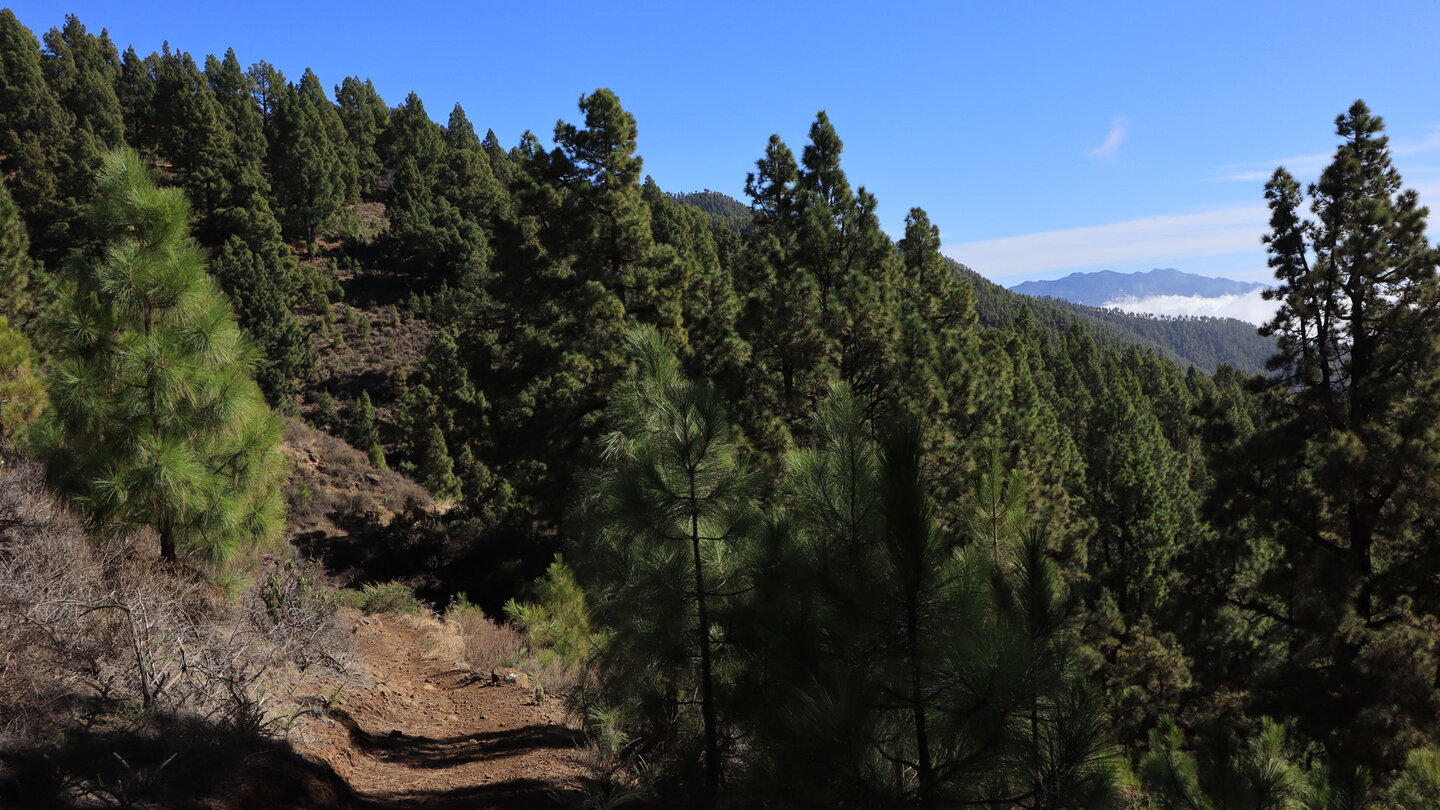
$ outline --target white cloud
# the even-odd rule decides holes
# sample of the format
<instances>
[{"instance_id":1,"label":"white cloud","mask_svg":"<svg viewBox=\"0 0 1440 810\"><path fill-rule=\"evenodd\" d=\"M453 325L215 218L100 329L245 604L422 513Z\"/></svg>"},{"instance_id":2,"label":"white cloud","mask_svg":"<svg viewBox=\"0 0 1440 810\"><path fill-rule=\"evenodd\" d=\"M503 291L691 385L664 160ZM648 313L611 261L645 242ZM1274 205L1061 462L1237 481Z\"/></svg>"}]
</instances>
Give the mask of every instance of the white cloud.
<instances>
[{"instance_id":1,"label":"white cloud","mask_svg":"<svg viewBox=\"0 0 1440 810\"><path fill-rule=\"evenodd\" d=\"M1105 225L1045 232L951 245L944 253L990 278L995 279L1086 266L1146 261L1162 267L1181 259L1260 249L1260 239L1268 225L1269 210L1263 205L1239 207L1186 215L1154 216Z\"/></svg>"},{"instance_id":2,"label":"white cloud","mask_svg":"<svg viewBox=\"0 0 1440 810\"><path fill-rule=\"evenodd\" d=\"M1123 116L1112 119L1111 127L1103 143L1088 152L1089 156L1093 158L1102 158L1115 156L1128 134L1128 119Z\"/></svg>"},{"instance_id":3,"label":"white cloud","mask_svg":"<svg viewBox=\"0 0 1440 810\"><path fill-rule=\"evenodd\" d=\"M1105 306L1133 313L1148 313L1173 316L1205 316L1234 318L1258 325L1270 321L1278 307L1278 302L1264 300L1259 289L1244 294L1212 297L1164 295L1145 298L1126 298L1105 304Z\"/></svg>"}]
</instances>

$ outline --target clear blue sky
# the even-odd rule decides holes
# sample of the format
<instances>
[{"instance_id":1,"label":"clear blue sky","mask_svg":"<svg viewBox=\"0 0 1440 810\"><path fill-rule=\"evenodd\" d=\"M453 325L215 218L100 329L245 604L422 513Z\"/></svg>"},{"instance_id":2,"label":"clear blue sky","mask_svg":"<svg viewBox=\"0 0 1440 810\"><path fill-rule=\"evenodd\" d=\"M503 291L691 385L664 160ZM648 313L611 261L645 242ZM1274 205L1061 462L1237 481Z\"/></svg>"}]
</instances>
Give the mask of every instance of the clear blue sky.
<instances>
[{"instance_id":1,"label":"clear blue sky","mask_svg":"<svg viewBox=\"0 0 1440 810\"><path fill-rule=\"evenodd\" d=\"M843 165L851 181L877 194L884 228L898 237L910 206L924 207L941 230L946 252L1003 284L1091 269L1141 270L1159 266L1264 281L1262 185L1270 170L1283 161L1304 181L1313 178L1334 146L1333 119L1359 97L1385 118L1405 181L1433 203L1440 193L1440 1L1307 2L961 3L748 2L510 3L97 2L93 0L26 0L9 6L38 36L73 12L93 31L106 27L118 45L147 54L165 41L200 58L233 47L244 65L264 58L295 80L311 66L328 89L348 75L368 76L392 106L414 90L440 122L459 101L479 131L491 128L508 147L528 128L548 142L556 119L577 120L577 97L599 86L611 87L638 120L644 168L667 191L715 189L744 200L743 181L774 131L799 153L816 110L826 109L846 146Z\"/></svg>"}]
</instances>

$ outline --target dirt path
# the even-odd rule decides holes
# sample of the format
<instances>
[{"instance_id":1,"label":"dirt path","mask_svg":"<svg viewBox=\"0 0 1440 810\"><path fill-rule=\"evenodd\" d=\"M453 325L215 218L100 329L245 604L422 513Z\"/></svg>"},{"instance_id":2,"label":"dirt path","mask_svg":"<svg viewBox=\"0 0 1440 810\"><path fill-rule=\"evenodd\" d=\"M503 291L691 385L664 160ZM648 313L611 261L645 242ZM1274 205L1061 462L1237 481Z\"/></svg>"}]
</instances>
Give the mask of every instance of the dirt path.
<instances>
[{"instance_id":1,"label":"dirt path","mask_svg":"<svg viewBox=\"0 0 1440 810\"><path fill-rule=\"evenodd\" d=\"M380 808L550 808L569 804L581 788L581 735L553 700L537 705L531 690L514 684L493 685L445 655L446 641L436 623L395 616L378 616L354 620L358 683L346 686L324 715L306 720L290 734L291 743L305 756L328 765L354 791L362 806Z\"/></svg>"}]
</instances>

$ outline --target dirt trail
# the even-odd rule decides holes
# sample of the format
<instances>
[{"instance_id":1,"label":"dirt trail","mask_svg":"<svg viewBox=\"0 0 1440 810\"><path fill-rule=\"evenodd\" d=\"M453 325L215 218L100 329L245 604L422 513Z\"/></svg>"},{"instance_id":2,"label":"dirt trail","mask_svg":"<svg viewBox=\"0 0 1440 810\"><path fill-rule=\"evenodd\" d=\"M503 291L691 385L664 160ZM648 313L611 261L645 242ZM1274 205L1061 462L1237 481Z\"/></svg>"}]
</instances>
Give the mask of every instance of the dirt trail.
<instances>
[{"instance_id":1,"label":"dirt trail","mask_svg":"<svg viewBox=\"0 0 1440 810\"><path fill-rule=\"evenodd\" d=\"M291 743L306 757L329 766L352 790L361 806L379 808L551 808L570 804L582 786L581 732L565 720L562 707L550 700L537 705L531 690L514 684L493 685L447 655L450 640L436 622L389 615L354 620L358 683L347 685L324 714L307 720L291 732Z\"/></svg>"}]
</instances>

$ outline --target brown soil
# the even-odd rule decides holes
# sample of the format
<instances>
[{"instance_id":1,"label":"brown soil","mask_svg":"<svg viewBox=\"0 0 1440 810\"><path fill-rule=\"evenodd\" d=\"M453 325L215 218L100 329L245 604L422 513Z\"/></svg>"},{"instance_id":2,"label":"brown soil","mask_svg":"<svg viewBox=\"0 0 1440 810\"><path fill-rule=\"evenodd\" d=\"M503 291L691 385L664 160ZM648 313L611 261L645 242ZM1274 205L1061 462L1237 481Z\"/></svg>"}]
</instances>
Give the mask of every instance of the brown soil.
<instances>
[{"instance_id":1,"label":"brown soil","mask_svg":"<svg viewBox=\"0 0 1440 810\"><path fill-rule=\"evenodd\" d=\"M290 742L299 753L333 771L347 786L359 806L396 808L551 808L575 804L583 785L583 733L566 719L562 706L550 699L537 704L533 691L511 683L491 684L488 671L482 676L458 661L456 632L434 620L391 615L364 617L345 612L355 631L356 680L334 684L340 693L323 713L308 718L290 732Z\"/></svg>"}]
</instances>

